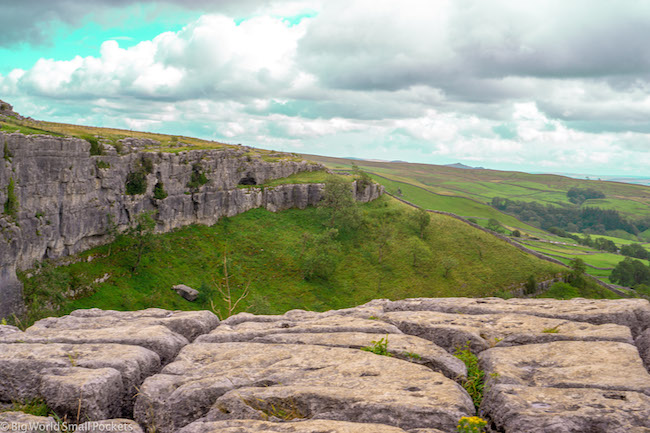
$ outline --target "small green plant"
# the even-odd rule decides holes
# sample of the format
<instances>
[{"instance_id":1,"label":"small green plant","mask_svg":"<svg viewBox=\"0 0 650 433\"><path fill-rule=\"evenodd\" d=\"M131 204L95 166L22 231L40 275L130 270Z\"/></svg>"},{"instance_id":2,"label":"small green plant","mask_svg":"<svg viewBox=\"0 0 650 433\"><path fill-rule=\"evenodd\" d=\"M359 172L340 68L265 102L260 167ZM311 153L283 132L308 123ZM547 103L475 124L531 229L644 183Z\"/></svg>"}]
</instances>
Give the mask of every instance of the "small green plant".
<instances>
[{"instance_id":1,"label":"small green plant","mask_svg":"<svg viewBox=\"0 0 650 433\"><path fill-rule=\"evenodd\" d=\"M161 200L165 199L168 195L164 188L164 185L162 181L158 181L155 186L153 192L155 200L156 199Z\"/></svg>"},{"instance_id":2,"label":"small green plant","mask_svg":"<svg viewBox=\"0 0 650 433\"><path fill-rule=\"evenodd\" d=\"M4 213L14 218L16 218L19 207L18 199L15 192L15 182L12 176L7 187L7 197L6 201L4 205Z\"/></svg>"},{"instance_id":3,"label":"small green plant","mask_svg":"<svg viewBox=\"0 0 650 433\"><path fill-rule=\"evenodd\" d=\"M78 352L73 352L71 353L67 353L67 356L69 360L72 367L76 367L77 365L77 361L80 355Z\"/></svg>"},{"instance_id":4,"label":"small green plant","mask_svg":"<svg viewBox=\"0 0 650 433\"><path fill-rule=\"evenodd\" d=\"M559 333L559 326L561 325L557 325L554 327L550 328L546 328L541 331L544 333L554 334Z\"/></svg>"},{"instance_id":5,"label":"small green plant","mask_svg":"<svg viewBox=\"0 0 650 433\"><path fill-rule=\"evenodd\" d=\"M421 360L421 356L419 354L411 352L403 352L402 354L408 358L412 360Z\"/></svg>"},{"instance_id":6,"label":"small green plant","mask_svg":"<svg viewBox=\"0 0 650 433\"><path fill-rule=\"evenodd\" d=\"M470 343L469 341L462 347L457 347L453 355L464 362L467 368L467 378L462 383L463 388L468 392L477 410L481 403L483 396L485 372L479 368L478 359L470 350Z\"/></svg>"},{"instance_id":7,"label":"small green plant","mask_svg":"<svg viewBox=\"0 0 650 433\"><path fill-rule=\"evenodd\" d=\"M203 168L200 163L196 163L192 165L192 172L190 181L186 185L192 192L196 192L201 186L205 184L209 181L204 172L203 173Z\"/></svg>"},{"instance_id":8,"label":"small green plant","mask_svg":"<svg viewBox=\"0 0 650 433\"><path fill-rule=\"evenodd\" d=\"M7 142L5 140L4 144L3 157L6 161L11 162L11 159L13 156L11 152L9 150Z\"/></svg>"},{"instance_id":9,"label":"small green plant","mask_svg":"<svg viewBox=\"0 0 650 433\"><path fill-rule=\"evenodd\" d=\"M96 167L99 169L105 169L110 168L110 163L100 160L97 160L96 163Z\"/></svg>"},{"instance_id":10,"label":"small green plant","mask_svg":"<svg viewBox=\"0 0 650 433\"><path fill-rule=\"evenodd\" d=\"M7 326L8 324L6 319L4 318L2 318L1 322L0 320L0 325Z\"/></svg>"},{"instance_id":11,"label":"small green plant","mask_svg":"<svg viewBox=\"0 0 650 433\"><path fill-rule=\"evenodd\" d=\"M376 316L370 316L369 315L368 320L378 320L380 319Z\"/></svg>"},{"instance_id":12,"label":"small green plant","mask_svg":"<svg viewBox=\"0 0 650 433\"><path fill-rule=\"evenodd\" d=\"M484 431L484 428L488 422L479 417L474 416L472 417L462 417L459 421L459 423L456 430L460 433L480 433Z\"/></svg>"},{"instance_id":13,"label":"small green plant","mask_svg":"<svg viewBox=\"0 0 650 433\"><path fill-rule=\"evenodd\" d=\"M40 416L42 417L49 416L52 412L43 399L37 398L21 401L13 401L10 410L24 413L36 416Z\"/></svg>"},{"instance_id":14,"label":"small green plant","mask_svg":"<svg viewBox=\"0 0 650 433\"><path fill-rule=\"evenodd\" d=\"M388 335L385 337L377 341L371 341L372 346L361 347L361 350L384 356L392 357L393 355L389 353L387 348L388 346Z\"/></svg>"},{"instance_id":15,"label":"small green plant","mask_svg":"<svg viewBox=\"0 0 650 433\"><path fill-rule=\"evenodd\" d=\"M99 139L95 136L89 134L85 134L80 137L90 143L90 155L102 155L103 153L103 146L99 141Z\"/></svg>"},{"instance_id":16,"label":"small green plant","mask_svg":"<svg viewBox=\"0 0 650 433\"><path fill-rule=\"evenodd\" d=\"M126 195L134 195L143 194L146 192L147 184L146 172L139 170L128 173L126 180Z\"/></svg>"},{"instance_id":17,"label":"small green plant","mask_svg":"<svg viewBox=\"0 0 650 433\"><path fill-rule=\"evenodd\" d=\"M124 153L124 145L123 143L118 141L119 142L115 142L113 145L117 153L120 154Z\"/></svg>"}]
</instances>

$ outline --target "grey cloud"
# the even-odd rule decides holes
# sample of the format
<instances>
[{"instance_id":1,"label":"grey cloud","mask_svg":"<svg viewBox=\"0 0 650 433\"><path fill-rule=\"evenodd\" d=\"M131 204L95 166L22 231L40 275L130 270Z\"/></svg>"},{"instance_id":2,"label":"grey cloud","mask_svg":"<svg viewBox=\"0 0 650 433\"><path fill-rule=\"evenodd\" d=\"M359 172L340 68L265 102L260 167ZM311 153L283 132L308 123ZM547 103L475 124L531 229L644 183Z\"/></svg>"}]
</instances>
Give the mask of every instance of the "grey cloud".
<instances>
[{"instance_id":1,"label":"grey cloud","mask_svg":"<svg viewBox=\"0 0 650 433\"><path fill-rule=\"evenodd\" d=\"M57 23L63 23L73 26L78 25L84 17L91 13L100 15L108 11L137 4L154 5L158 8L171 7L209 12L220 12L234 15L250 13L274 3L274 0L86 0L82 2L75 0L23 0L19 1L3 2L0 18L0 47L10 47L16 44L25 43L36 45L46 45L50 43L51 36Z\"/></svg>"}]
</instances>

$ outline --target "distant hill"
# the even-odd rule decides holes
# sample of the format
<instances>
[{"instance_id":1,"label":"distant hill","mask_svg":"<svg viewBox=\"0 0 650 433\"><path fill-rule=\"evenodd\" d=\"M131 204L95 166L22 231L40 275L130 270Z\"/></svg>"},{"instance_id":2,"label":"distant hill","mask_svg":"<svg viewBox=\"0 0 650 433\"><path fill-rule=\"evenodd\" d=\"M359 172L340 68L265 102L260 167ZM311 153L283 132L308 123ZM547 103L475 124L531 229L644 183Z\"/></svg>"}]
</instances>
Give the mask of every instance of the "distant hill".
<instances>
[{"instance_id":1,"label":"distant hill","mask_svg":"<svg viewBox=\"0 0 650 433\"><path fill-rule=\"evenodd\" d=\"M456 163L452 164L447 164L443 166L449 167L463 169L486 169L483 167L474 167L470 166L460 163Z\"/></svg>"}]
</instances>

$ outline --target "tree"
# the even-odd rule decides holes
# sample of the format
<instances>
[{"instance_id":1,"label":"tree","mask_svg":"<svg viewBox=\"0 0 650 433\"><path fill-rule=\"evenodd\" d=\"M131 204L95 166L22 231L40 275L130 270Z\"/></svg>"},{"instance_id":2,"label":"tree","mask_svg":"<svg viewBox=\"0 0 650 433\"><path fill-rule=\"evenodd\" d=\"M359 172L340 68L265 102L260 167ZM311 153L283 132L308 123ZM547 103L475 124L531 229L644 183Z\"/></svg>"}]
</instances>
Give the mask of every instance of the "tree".
<instances>
[{"instance_id":1,"label":"tree","mask_svg":"<svg viewBox=\"0 0 650 433\"><path fill-rule=\"evenodd\" d=\"M302 245L301 260L303 279L308 280L319 278L326 280L335 271L338 260L338 253L340 250L340 244L335 240L338 234L338 229L329 229L324 232L315 236L309 233L304 233L302 237Z\"/></svg>"},{"instance_id":2,"label":"tree","mask_svg":"<svg viewBox=\"0 0 650 433\"><path fill-rule=\"evenodd\" d=\"M511 236L516 237L521 237L521 232L518 230L516 229L511 232Z\"/></svg>"},{"instance_id":3,"label":"tree","mask_svg":"<svg viewBox=\"0 0 650 433\"><path fill-rule=\"evenodd\" d=\"M242 300L244 300L250 293L250 289L251 279L244 285L238 285L231 288L231 276L229 272L228 265L227 253L224 249L223 262L223 276L219 282L216 278L213 279L218 291L221 296L226 308L225 313L221 313L221 309L217 308L213 300L210 301L212 309L219 318L221 320L231 316ZM239 292L238 296L235 295Z\"/></svg>"},{"instance_id":4,"label":"tree","mask_svg":"<svg viewBox=\"0 0 650 433\"><path fill-rule=\"evenodd\" d=\"M412 266L416 268L420 267L431 260L432 254L430 249L428 245L424 241L419 238L415 237L409 237L408 242L408 248L412 257Z\"/></svg>"},{"instance_id":5,"label":"tree","mask_svg":"<svg viewBox=\"0 0 650 433\"><path fill-rule=\"evenodd\" d=\"M621 254L626 256L641 259L646 259L650 258L648 252L642 245L637 243L627 245L623 245L620 250Z\"/></svg>"},{"instance_id":6,"label":"tree","mask_svg":"<svg viewBox=\"0 0 650 433\"><path fill-rule=\"evenodd\" d=\"M585 283L583 275L586 271L586 265L583 259L578 258L574 258L570 260L569 265L572 270L570 274L568 279L570 284L576 287L584 287Z\"/></svg>"},{"instance_id":7,"label":"tree","mask_svg":"<svg viewBox=\"0 0 650 433\"><path fill-rule=\"evenodd\" d=\"M363 171L354 163L352 164L353 173L357 179L357 187L362 190L373 183L373 181L369 174Z\"/></svg>"},{"instance_id":8,"label":"tree","mask_svg":"<svg viewBox=\"0 0 650 433\"><path fill-rule=\"evenodd\" d=\"M420 237L420 239L424 239L426 228L430 225L431 219L429 212L422 208L419 208L413 212L413 218L418 228L418 232Z\"/></svg>"},{"instance_id":9,"label":"tree","mask_svg":"<svg viewBox=\"0 0 650 433\"><path fill-rule=\"evenodd\" d=\"M442 261L441 263L444 270L443 276L446 278L448 277L450 272L454 267L458 266L458 262L455 258L451 257L445 257Z\"/></svg>"},{"instance_id":10,"label":"tree","mask_svg":"<svg viewBox=\"0 0 650 433\"><path fill-rule=\"evenodd\" d=\"M136 257L130 274L133 276L137 269L141 261L144 251L150 248L153 240L153 235L156 225L151 212L143 212L135 216L136 225L129 231L129 233L135 241L136 251Z\"/></svg>"},{"instance_id":11,"label":"tree","mask_svg":"<svg viewBox=\"0 0 650 433\"><path fill-rule=\"evenodd\" d=\"M490 218L486 227L490 230L491 230L498 233L502 233L505 231L503 227L498 220L494 219L495 218Z\"/></svg>"},{"instance_id":12,"label":"tree","mask_svg":"<svg viewBox=\"0 0 650 433\"><path fill-rule=\"evenodd\" d=\"M625 286L632 287L641 284L650 285L650 267L644 265L641 261L626 257L625 259L618 263L616 267L611 271L610 279L613 283Z\"/></svg>"},{"instance_id":13,"label":"tree","mask_svg":"<svg viewBox=\"0 0 650 433\"><path fill-rule=\"evenodd\" d=\"M351 225L358 220L358 214L355 200L353 196L351 185L346 179L338 176L331 176L326 180L323 192L323 196L320 205L329 210L330 216L329 227L334 228L337 224L341 227Z\"/></svg>"}]
</instances>

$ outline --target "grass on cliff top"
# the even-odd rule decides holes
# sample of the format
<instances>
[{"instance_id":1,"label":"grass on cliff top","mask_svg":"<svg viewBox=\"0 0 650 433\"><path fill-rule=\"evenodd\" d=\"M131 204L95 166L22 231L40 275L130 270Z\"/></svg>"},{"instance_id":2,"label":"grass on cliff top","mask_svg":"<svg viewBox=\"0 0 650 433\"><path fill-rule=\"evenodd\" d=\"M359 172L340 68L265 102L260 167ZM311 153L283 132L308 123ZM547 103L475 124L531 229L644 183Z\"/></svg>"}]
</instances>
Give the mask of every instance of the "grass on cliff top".
<instances>
[{"instance_id":1,"label":"grass on cliff top","mask_svg":"<svg viewBox=\"0 0 650 433\"><path fill-rule=\"evenodd\" d=\"M46 264L38 273L33 270L20 274L31 313L30 321L52 314L65 314L75 309L95 307L105 309L130 310L154 307L186 310L209 309L211 298L219 308L224 305L217 294L214 284L222 278L222 261L225 250L230 264L231 286L245 285L250 281L250 293L237 311L246 309L255 313L277 314L296 308L319 311L349 307L377 298L399 299L408 297L473 296L489 296L524 282L533 274L540 281L567 270L524 253L491 235L478 230L450 217L433 214L423 241L419 237L412 209L388 197L360 206L363 223L357 230L342 230L333 243L318 248L314 236L323 239L329 217L326 209L312 208L272 213L264 209L255 209L231 218L225 218L212 227L196 225L155 236L152 246L144 255L140 267L132 277L130 271L136 252L132 240L124 237L112 244L88 251L78 256L80 262L56 268ZM174 284L185 284L202 291L199 300L193 303L180 298L171 288ZM307 257L320 261L323 275L305 279L303 273ZM94 282L107 276L105 283Z\"/></svg>"}]
</instances>

